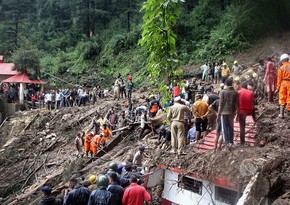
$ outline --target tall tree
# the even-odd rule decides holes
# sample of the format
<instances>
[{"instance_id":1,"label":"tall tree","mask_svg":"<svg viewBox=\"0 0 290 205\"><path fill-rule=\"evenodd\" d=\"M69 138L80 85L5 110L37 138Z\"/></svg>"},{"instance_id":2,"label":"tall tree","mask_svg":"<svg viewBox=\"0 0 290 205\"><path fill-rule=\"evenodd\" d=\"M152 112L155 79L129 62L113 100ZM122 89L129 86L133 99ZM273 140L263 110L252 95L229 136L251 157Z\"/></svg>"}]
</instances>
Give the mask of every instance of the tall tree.
<instances>
[{"instance_id":1,"label":"tall tree","mask_svg":"<svg viewBox=\"0 0 290 205\"><path fill-rule=\"evenodd\" d=\"M142 9L145 13L143 17L142 34L142 39L140 39L140 45L145 47L149 54L148 60L147 67L150 72L153 79L163 82L172 80L172 78L177 78L181 71L176 68L179 62L178 57L176 51L176 36L173 30L176 24L180 14L180 2L185 2L182 0L147 0L142 7Z\"/></svg>"}]
</instances>

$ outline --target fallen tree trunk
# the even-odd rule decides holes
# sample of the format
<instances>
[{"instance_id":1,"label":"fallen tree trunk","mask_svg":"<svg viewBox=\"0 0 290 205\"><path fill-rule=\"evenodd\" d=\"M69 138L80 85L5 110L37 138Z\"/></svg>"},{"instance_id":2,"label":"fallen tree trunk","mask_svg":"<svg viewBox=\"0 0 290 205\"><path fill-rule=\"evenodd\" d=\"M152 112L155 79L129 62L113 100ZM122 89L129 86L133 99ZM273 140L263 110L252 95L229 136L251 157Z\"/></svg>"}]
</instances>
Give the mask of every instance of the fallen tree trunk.
<instances>
[{"instance_id":1,"label":"fallen tree trunk","mask_svg":"<svg viewBox=\"0 0 290 205\"><path fill-rule=\"evenodd\" d=\"M30 187L33 189L28 190L27 192L15 197L13 201L11 202L4 202L3 205L14 205L19 204L19 201L26 199L36 193L40 188L46 184L51 180L57 177L63 173L63 170L60 171L50 176L46 179L41 181L40 182L38 185L34 184ZM32 188L33 186L34 188Z\"/></svg>"}]
</instances>

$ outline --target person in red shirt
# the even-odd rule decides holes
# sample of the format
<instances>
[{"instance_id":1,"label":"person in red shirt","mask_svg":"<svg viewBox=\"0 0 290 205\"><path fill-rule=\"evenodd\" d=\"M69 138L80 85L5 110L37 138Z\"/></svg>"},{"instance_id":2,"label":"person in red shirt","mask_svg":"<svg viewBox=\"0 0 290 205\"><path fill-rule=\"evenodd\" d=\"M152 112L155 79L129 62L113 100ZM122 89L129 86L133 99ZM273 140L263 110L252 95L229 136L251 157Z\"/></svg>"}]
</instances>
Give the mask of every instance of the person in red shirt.
<instances>
[{"instance_id":1,"label":"person in red shirt","mask_svg":"<svg viewBox=\"0 0 290 205\"><path fill-rule=\"evenodd\" d=\"M255 120L254 103L254 95L253 91L247 89L247 82L243 82L241 85L241 89L238 91L239 97L239 104L237 120L239 121L240 127L240 144L243 145L245 144L245 132L246 118L248 115L252 115Z\"/></svg>"},{"instance_id":2,"label":"person in red shirt","mask_svg":"<svg viewBox=\"0 0 290 205\"><path fill-rule=\"evenodd\" d=\"M122 200L123 205L144 205L144 200L148 202L151 201L151 197L147 191L146 192L145 188L137 184L138 181L136 177L134 176L132 176L130 180L131 183L129 187L125 190Z\"/></svg>"}]
</instances>

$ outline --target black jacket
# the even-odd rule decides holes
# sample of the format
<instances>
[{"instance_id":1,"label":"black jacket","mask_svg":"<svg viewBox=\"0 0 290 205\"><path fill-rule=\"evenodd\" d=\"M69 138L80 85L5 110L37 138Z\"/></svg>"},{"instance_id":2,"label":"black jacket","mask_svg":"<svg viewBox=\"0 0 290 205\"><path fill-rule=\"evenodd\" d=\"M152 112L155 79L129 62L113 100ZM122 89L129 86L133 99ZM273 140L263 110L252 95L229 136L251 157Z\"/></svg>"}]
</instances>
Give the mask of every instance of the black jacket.
<instances>
[{"instance_id":1,"label":"black jacket","mask_svg":"<svg viewBox=\"0 0 290 205\"><path fill-rule=\"evenodd\" d=\"M112 194L112 203L113 201L112 205L122 205L122 198L124 193L124 189L119 185L118 184L113 182L113 183L108 186L108 192L109 190Z\"/></svg>"},{"instance_id":2,"label":"black jacket","mask_svg":"<svg viewBox=\"0 0 290 205\"><path fill-rule=\"evenodd\" d=\"M90 196L89 200L88 205L113 205L112 198L112 193L110 192L105 188L100 188L98 189L93 191Z\"/></svg>"}]
</instances>

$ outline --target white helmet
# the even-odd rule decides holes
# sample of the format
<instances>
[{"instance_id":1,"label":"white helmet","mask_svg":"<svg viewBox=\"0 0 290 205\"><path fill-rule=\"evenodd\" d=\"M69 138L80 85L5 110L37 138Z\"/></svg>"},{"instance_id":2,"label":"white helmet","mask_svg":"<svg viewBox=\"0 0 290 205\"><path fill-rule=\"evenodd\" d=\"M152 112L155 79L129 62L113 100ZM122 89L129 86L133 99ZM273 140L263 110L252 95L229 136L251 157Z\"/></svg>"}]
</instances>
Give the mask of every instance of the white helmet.
<instances>
[{"instance_id":1,"label":"white helmet","mask_svg":"<svg viewBox=\"0 0 290 205\"><path fill-rule=\"evenodd\" d=\"M252 74L254 75L252 75L254 79L255 79L259 76L255 73Z\"/></svg>"},{"instance_id":2,"label":"white helmet","mask_svg":"<svg viewBox=\"0 0 290 205\"><path fill-rule=\"evenodd\" d=\"M289 59L289 55L287 54L282 54L280 57L280 61L284 60Z\"/></svg>"}]
</instances>

